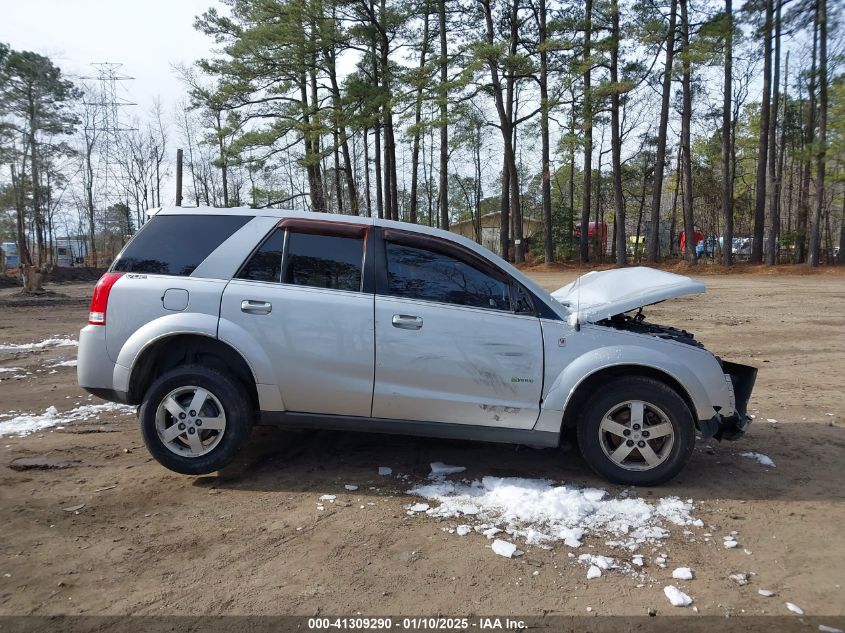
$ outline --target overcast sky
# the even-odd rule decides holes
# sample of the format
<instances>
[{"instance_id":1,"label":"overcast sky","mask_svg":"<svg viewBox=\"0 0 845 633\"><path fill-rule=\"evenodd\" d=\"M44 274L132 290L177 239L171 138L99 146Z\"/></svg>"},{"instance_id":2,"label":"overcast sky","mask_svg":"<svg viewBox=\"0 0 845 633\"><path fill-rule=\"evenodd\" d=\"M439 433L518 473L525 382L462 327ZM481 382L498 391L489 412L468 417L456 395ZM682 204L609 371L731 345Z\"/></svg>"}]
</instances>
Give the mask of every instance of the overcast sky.
<instances>
[{"instance_id":1,"label":"overcast sky","mask_svg":"<svg viewBox=\"0 0 845 633\"><path fill-rule=\"evenodd\" d=\"M135 79L122 83L125 88L124 97L137 103L137 107L125 109L128 115L141 117L159 95L167 113L184 94L184 89L171 68L173 63L189 63L209 54L213 41L193 29L194 18L216 3L211 0L0 0L0 40L17 50L29 50L49 56L67 73L75 77L91 76L96 72L89 64L93 62L117 62L123 64L123 73Z\"/></svg>"}]
</instances>

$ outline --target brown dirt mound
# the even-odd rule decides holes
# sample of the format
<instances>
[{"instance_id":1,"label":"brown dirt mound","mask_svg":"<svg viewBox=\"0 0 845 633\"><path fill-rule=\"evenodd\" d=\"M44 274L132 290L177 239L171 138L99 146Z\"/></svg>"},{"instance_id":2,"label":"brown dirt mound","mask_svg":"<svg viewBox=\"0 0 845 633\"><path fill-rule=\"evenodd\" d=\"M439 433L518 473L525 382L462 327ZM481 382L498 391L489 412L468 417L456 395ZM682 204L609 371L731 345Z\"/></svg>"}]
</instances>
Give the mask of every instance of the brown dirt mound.
<instances>
[{"instance_id":1,"label":"brown dirt mound","mask_svg":"<svg viewBox=\"0 0 845 633\"><path fill-rule=\"evenodd\" d=\"M107 271L103 268L75 267L55 267L49 274L48 279L50 283L72 283L96 281Z\"/></svg>"}]
</instances>

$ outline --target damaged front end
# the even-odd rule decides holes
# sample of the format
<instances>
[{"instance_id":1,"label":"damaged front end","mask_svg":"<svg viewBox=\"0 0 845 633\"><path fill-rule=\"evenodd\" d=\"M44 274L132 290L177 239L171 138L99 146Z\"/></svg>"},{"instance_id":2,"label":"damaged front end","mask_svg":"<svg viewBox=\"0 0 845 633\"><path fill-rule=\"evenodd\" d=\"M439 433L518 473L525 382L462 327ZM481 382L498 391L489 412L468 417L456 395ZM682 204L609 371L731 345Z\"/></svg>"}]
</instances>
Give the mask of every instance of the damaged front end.
<instances>
[{"instance_id":1,"label":"damaged front end","mask_svg":"<svg viewBox=\"0 0 845 633\"><path fill-rule=\"evenodd\" d=\"M712 437L718 440L724 439L731 441L739 439L746 431L752 420L746 409L757 377L757 368L719 359L724 372L726 381L730 382L734 396L734 413L729 416L723 416L719 411L711 419L699 421L698 425L703 437L708 438Z\"/></svg>"}]
</instances>

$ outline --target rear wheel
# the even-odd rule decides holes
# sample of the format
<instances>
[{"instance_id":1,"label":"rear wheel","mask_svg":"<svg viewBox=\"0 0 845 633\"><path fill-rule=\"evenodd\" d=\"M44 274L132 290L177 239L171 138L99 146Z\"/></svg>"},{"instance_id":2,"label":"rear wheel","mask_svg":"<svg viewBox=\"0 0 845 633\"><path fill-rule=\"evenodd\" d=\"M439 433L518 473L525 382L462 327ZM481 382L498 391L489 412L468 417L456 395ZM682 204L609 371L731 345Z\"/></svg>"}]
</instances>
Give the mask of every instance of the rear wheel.
<instances>
[{"instance_id":1,"label":"rear wheel","mask_svg":"<svg viewBox=\"0 0 845 633\"><path fill-rule=\"evenodd\" d=\"M140 425L145 444L154 458L168 469L184 474L205 474L219 470L229 463L249 438L254 415L250 399L244 388L237 380L225 373L199 365L188 365L170 370L157 379L147 391L139 412Z\"/></svg>"},{"instance_id":2,"label":"rear wheel","mask_svg":"<svg viewBox=\"0 0 845 633\"><path fill-rule=\"evenodd\" d=\"M645 486L661 484L677 475L688 461L694 447L695 435L693 418L688 407L680 395L662 382L647 377L623 377L602 385L586 404L578 427L578 442L586 461L599 474L616 483Z\"/></svg>"}]
</instances>

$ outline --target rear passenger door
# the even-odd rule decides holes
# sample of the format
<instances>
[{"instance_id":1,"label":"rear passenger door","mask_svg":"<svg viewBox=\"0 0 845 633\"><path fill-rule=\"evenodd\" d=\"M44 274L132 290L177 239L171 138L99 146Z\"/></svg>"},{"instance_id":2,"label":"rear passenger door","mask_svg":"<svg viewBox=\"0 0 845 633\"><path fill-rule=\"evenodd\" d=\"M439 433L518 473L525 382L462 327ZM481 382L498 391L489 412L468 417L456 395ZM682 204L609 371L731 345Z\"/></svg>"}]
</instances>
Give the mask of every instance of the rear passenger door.
<instances>
[{"instance_id":1,"label":"rear passenger door","mask_svg":"<svg viewBox=\"0 0 845 633\"><path fill-rule=\"evenodd\" d=\"M378 280L376 303L376 372L372 417L525 429L533 427L538 417L543 381L543 341L540 323L529 295L518 283L475 252L448 241L394 229L383 230L384 240L379 243Z\"/></svg>"},{"instance_id":2,"label":"rear passenger door","mask_svg":"<svg viewBox=\"0 0 845 633\"><path fill-rule=\"evenodd\" d=\"M220 317L235 322L255 338L270 356L286 410L296 412L360 416L369 416L371 412L374 365L374 292L365 249L370 231L368 225L309 220L289 219L282 221L251 256L224 291Z\"/></svg>"}]
</instances>

